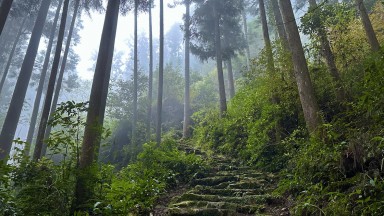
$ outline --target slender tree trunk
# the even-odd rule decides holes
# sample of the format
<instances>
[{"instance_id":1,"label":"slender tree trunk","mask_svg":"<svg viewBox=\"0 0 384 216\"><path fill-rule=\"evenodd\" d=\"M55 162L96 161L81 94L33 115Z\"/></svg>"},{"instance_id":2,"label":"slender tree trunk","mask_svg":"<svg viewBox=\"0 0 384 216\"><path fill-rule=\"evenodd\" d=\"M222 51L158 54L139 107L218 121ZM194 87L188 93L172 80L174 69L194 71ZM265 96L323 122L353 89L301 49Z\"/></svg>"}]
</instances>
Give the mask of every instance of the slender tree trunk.
<instances>
[{"instance_id":1,"label":"slender tree trunk","mask_svg":"<svg viewBox=\"0 0 384 216\"><path fill-rule=\"evenodd\" d=\"M69 31L68 33L66 45L60 68L60 70L56 85L55 90L54 96L51 108L49 112L51 116L56 110L57 105L59 96L60 94L64 74L67 61L72 39L74 29L78 13L79 6L80 0L76 0L75 3L74 10L71 22ZM44 140L48 139L52 128L51 125L47 125L46 132L45 130ZM43 156L45 156L47 148L47 144L43 144L43 146L41 154Z\"/></svg>"},{"instance_id":2,"label":"slender tree trunk","mask_svg":"<svg viewBox=\"0 0 384 216\"><path fill-rule=\"evenodd\" d=\"M102 127L102 118L104 115L107 96L107 92L110 77L113 55L116 33L119 12L120 0L109 0L106 13L97 62L90 97L89 107L81 152L81 156L79 162L80 174L77 178L76 184L74 205L72 209L77 208L81 208L92 196L95 177L90 168L91 168L97 153L96 151L100 144L100 127Z\"/></svg>"},{"instance_id":3,"label":"slender tree trunk","mask_svg":"<svg viewBox=\"0 0 384 216\"><path fill-rule=\"evenodd\" d=\"M185 20L185 45L184 43L185 49L185 69L184 67L185 73L185 86L184 105L184 111L183 138L189 138L190 136L190 115L191 111L190 104L190 43L190 4L189 0L185 2L186 9Z\"/></svg>"},{"instance_id":4,"label":"slender tree trunk","mask_svg":"<svg viewBox=\"0 0 384 216\"><path fill-rule=\"evenodd\" d=\"M286 32L284 28L284 22L283 22L279 7L278 2L274 0L275 1L271 1L272 5L273 12L279 37L281 41L282 41L284 46L287 46L288 43L287 38Z\"/></svg>"},{"instance_id":5,"label":"slender tree trunk","mask_svg":"<svg viewBox=\"0 0 384 216\"><path fill-rule=\"evenodd\" d=\"M228 82L229 88L230 97L232 100L233 96L234 98L235 92L234 78L233 71L232 61L230 57L227 61L228 78Z\"/></svg>"},{"instance_id":6,"label":"slender tree trunk","mask_svg":"<svg viewBox=\"0 0 384 216\"><path fill-rule=\"evenodd\" d=\"M214 5L213 9L215 20L215 41L216 55L216 59L218 78L219 91L220 105L220 117L223 117L227 109L226 99L225 88L223 72L223 64L221 48L221 40L220 21L220 17Z\"/></svg>"},{"instance_id":7,"label":"slender tree trunk","mask_svg":"<svg viewBox=\"0 0 384 216\"><path fill-rule=\"evenodd\" d=\"M101 126L100 123L100 117L105 110L105 107L101 107L100 105L102 101L106 101L106 96L104 93L104 85L110 82L103 82L110 79L111 65L113 54L119 10L120 0L109 0L106 14L104 24L102 35L96 67L92 86L89 107L84 135L83 146L81 151L80 168L85 168L92 165L95 154L94 150L100 143L100 136L98 133Z\"/></svg>"},{"instance_id":8,"label":"slender tree trunk","mask_svg":"<svg viewBox=\"0 0 384 216\"><path fill-rule=\"evenodd\" d=\"M35 24L33 29L28 47L26 53L15 88L7 114L4 123L0 136L1 143L0 156L0 160L6 159L10 152L12 146L13 140L22 109L28 86L32 72L34 63L37 53L39 45L40 40L50 4L52 0L43 0L41 4Z\"/></svg>"},{"instance_id":9,"label":"slender tree trunk","mask_svg":"<svg viewBox=\"0 0 384 216\"><path fill-rule=\"evenodd\" d=\"M322 53L325 58L327 66L329 70L334 82L335 82L336 90L336 97L337 101L341 102L345 101L345 96L346 98L345 92L339 72L336 66L335 59L332 51L325 31L323 26L321 24L318 29L318 36L320 37L320 41L322 49ZM317 8L317 5L316 0L309 0L310 8Z\"/></svg>"},{"instance_id":10,"label":"slender tree trunk","mask_svg":"<svg viewBox=\"0 0 384 216\"><path fill-rule=\"evenodd\" d=\"M138 39L138 4L139 4L138 0L135 0L134 5L135 9L134 10L134 74L133 72L134 77L134 81L133 100L133 111L132 132L132 142L133 146L137 146L136 134L137 128L136 130L137 124L137 113L138 93L138 43L137 45Z\"/></svg>"},{"instance_id":11,"label":"slender tree trunk","mask_svg":"<svg viewBox=\"0 0 384 216\"><path fill-rule=\"evenodd\" d=\"M21 24L17 33L16 38L12 46L12 48L7 60L7 63L0 82L0 95L1 95L4 85L5 81L9 71L16 48L20 38L21 37L25 22L26 22L26 18L24 18Z\"/></svg>"},{"instance_id":12,"label":"slender tree trunk","mask_svg":"<svg viewBox=\"0 0 384 216\"><path fill-rule=\"evenodd\" d=\"M157 100L157 111L156 132L156 141L158 146L160 146L161 140L161 119L163 108L163 90L164 70L164 1L160 0L160 48L159 69L159 82Z\"/></svg>"},{"instance_id":13,"label":"slender tree trunk","mask_svg":"<svg viewBox=\"0 0 384 216\"><path fill-rule=\"evenodd\" d=\"M292 57L297 85L304 116L308 130L312 133L317 131L322 122L320 115L320 110L315 97L315 93L312 84L309 73L298 29L295 19L292 7L290 0L279 0L280 8L284 23L290 48L292 55Z\"/></svg>"},{"instance_id":14,"label":"slender tree trunk","mask_svg":"<svg viewBox=\"0 0 384 216\"><path fill-rule=\"evenodd\" d=\"M152 95L153 87L153 42L152 23L152 4L150 4L149 9L149 77L148 96L148 100L147 127L147 140L150 141L151 137L151 126L152 108L152 101L153 93Z\"/></svg>"},{"instance_id":15,"label":"slender tree trunk","mask_svg":"<svg viewBox=\"0 0 384 216\"><path fill-rule=\"evenodd\" d=\"M265 46L267 53L267 68L270 73L274 71L274 65L273 56L270 38L266 14L264 0L259 0L260 18L261 16L262 27L263 35Z\"/></svg>"},{"instance_id":16,"label":"slender tree trunk","mask_svg":"<svg viewBox=\"0 0 384 216\"><path fill-rule=\"evenodd\" d=\"M37 136L35 148L33 158L33 160L38 161L41 157L41 153L44 140L44 136L48 121L54 90L56 80L59 66L62 47L64 36L65 30L68 11L69 5L69 0L64 0L64 4L62 13L60 26L55 53L54 59L52 64L52 68L48 85L48 87L44 103L41 119L39 124L39 128Z\"/></svg>"},{"instance_id":17,"label":"slender tree trunk","mask_svg":"<svg viewBox=\"0 0 384 216\"><path fill-rule=\"evenodd\" d=\"M276 74L271 43L268 26L266 12L264 1L265 0L259 0L260 15L262 24L263 38L264 38L265 46L267 53L267 66L268 72L272 75L270 76L275 76ZM281 133L281 124L278 118L276 119L275 130L275 141L279 142L280 141ZM272 93L272 95L271 100L273 104L279 104L280 99L275 89L271 89ZM278 13L281 15L280 12ZM287 45L287 43L284 44ZM281 16L280 17L281 20Z\"/></svg>"},{"instance_id":18,"label":"slender tree trunk","mask_svg":"<svg viewBox=\"0 0 384 216\"><path fill-rule=\"evenodd\" d=\"M162 121L162 109L163 89L163 84L164 64L164 15L163 0L160 0L160 46L159 67L159 75L158 84L159 82L158 88L157 109L157 115L156 140L158 145L160 145L161 141L161 135L162 127L161 129Z\"/></svg>"},{"instance_id":19,"label":"slender tree trunk","mask_svg":"<svg viewBox=\"0 0 384 216\"><path fill-rule=\"evenodd\" d=\"M362 20L363 25L365 29L366 34L372 50L374 51L378 51L380 49L380 45L377 38L373 28L370 20L363 2L363 0L355 0L356 4Z\"/></svg>"},{"instance_id":20,"label":"slender tree trunk","mask_svg":"<svg viewBox=\"0 0 384 216\"><path fill-rule=\"evenodd\" d=\"M13 2L13 0L3 0L0 7L0 35L1 35L9 13Z\"/></svg>"},{"instance_id":21,"label":"slender tree trunk","mask_svg":"<svg viewBox=\"0 0 384 216\"><path fill-rule=\"evenodd\" d=\"M250 52L249 41L248 32L247 15L245 9L244 10L242 14L243 24L244 32L246 43L246 53L247 67L249 70L250 66Z\"/></svg>"},{"instance_id":22,"label":"slender tree trunk","mask_svg":"<svg viewBox=\"0 0 384 216\"><path fill-rule=\"evenodd\" d=\"M35 98L34 103L33 109L31 117L29 129L28 131L26 143L24 151L25 155L29 155L30 151L30 149L35 131L35 127L37 122L37 119L41 101L43 89L45 84L46 76L48 69L53 44L56 32L58 19L59 19L61 8L63 1L64 0L60 0L59 4L57 8L49 38L49 42L48 43L42 70Z\"/></svg>"}]
</instances>

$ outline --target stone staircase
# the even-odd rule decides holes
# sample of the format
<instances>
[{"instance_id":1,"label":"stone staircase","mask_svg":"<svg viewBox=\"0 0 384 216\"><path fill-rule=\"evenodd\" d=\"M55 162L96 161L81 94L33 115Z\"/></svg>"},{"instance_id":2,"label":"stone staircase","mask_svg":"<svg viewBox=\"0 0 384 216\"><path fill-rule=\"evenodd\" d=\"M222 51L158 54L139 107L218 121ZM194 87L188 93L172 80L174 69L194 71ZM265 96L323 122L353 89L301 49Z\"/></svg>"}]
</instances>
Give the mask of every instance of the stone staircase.
<instances>
[{"instance_id":1,"label":"stone staircase","mask_svg":"<svg viewBox=\"0 0 384 216\"><path fill-rule=\"evenodd\" d=\"M276 178L272 173L264 173L247 166L243 166L231 159L220 156L216 156L211 159L212 168L204 173L197 173L190 185L191 188L186 192L173 198L167 209L167 215L174 216L213 216L270 215L289 215L289 211L281 207L285 200L280 197L269 194L275 188Z\"/></svg>"}]
</instances>

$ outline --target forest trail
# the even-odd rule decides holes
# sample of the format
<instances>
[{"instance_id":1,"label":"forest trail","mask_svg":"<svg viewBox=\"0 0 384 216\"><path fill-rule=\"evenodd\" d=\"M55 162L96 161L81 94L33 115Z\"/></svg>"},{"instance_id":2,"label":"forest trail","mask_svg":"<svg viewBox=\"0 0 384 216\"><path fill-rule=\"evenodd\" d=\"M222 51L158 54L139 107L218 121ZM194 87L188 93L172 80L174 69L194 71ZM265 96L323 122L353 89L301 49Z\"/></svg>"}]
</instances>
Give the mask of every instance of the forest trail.
<instances>
[{"instance_id":1,"label":"forest trail","mask_svg":"<svg viewBox=\"0 0 384 216\"><path fill-rule=\"evenodd\" d=\"M184 216L209 216L256 215L289 215L289 211L285 206L285 199L271 194L276 187L277 181L277 177L271 173L261 172L251 167L242 165L235 160L220 155L216 155L209 158L203 154L202 156L210 160L210 168L203 172L196 174L194 178L187 187L181 187L173 195L169 202L166 211L159 215Z\"/></svg>"}]
</instances>

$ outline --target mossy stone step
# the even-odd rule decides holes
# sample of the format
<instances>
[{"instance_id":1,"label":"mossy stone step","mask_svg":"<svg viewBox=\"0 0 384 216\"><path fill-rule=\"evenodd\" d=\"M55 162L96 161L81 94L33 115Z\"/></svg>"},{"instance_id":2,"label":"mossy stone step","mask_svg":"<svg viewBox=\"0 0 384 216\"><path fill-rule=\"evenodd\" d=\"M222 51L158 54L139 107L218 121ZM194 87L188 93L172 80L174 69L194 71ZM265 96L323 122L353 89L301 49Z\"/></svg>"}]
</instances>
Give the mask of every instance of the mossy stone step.
<instances>
[{"instance_id":1,"label":"mossy stone step","mask_svg":"<svg viewBox=\"0 0 384 216\"><path fill-rule=\"evenodd\" d=\"M235 211L226 209L206 208L190 208L186 209L182 208L169 208L168 211L168 215L171 216L236 216L239 214Z\"/></svg>"},{"instance_id":2,"label":"mossy stone step","mask_svg":"<svg viewBox=\"0 0 384 216\"><path fill-rule=\"evenodd\" d=\"M265 210L265 206L263 205L243 205L234 203L226 202L220 202L200 201L181 201L183 202L176 203L171 205L171 208L176 208L195 209L199 209L203 208L210 209L226 209L230 210L235 211L238 213L247 214L254 214L259 212L263 212Z\"/></svg>"},{"instance_id":3,"label":"mossy stone step","mask_svg":"<svg viewBox=\"0 0 384 216\"><path fill-rule=\"evenodd\" d=\"M210 187L200 186L196 186L195 188L188 192L191 192L189 193L202 194L207 194L223 196L233 196L240 197L248 195L258 195L265 194L266 191L265 190L261 188L253 189L214 189Z\"/></svg>"},{"instance_id":4,"label":"mossy stone step","mask_svg":"<svg viewBox=\"0 0 384 216\"><path fill-rule=\"evenodd\" d=\"M238 182L232 183L227 186L230 189L250 189L265 188L266 181L262 179L249 179L245 180L242 180Z\"/></svg>"},{"instance_id":5,"label":"mossy stone step","mask_svg":"<svg viewBox=\"0 0 384 216\"><path fill-rule=\"evenodd\" d=\"M191 201L198 201L219 202L223 202L240 204L245 205L249 205L269 203L277 203L277 200L281 197L273 196L268 194L260 195L248 195L240 197L222 196L206 194L202 194L186 193L176 199L176 202Z\"/></svg>"},{"instance_id":6,"label":"mossy stone step","mask_svg":"<svg viewBox=\"0 0 384 216\"><path fill-rule=\"evenodd\" d=\"M209 186L213 186L221 184L219 183L230 182L234 182L239 180L239 178L235 176L214 176L212 177L202 178L193 180L191 183L192 186L200 185Z\"/></svg>"}]
</instances>

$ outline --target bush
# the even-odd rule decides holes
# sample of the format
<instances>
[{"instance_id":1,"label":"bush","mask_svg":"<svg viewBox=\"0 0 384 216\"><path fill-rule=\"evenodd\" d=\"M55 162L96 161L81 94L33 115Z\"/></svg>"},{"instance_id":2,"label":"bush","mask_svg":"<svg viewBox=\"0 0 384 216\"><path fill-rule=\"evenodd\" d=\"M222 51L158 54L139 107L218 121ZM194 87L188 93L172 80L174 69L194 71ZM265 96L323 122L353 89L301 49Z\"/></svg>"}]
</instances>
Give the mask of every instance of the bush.
<instances>
[{"instance_id":1,"label":"bush","mask_svg":"<svg viewBox=\"0 0 384 216\"><path fill-rule=\"evenodd\" d=\"M174 140L170 138L166 138L159 147L154 143L144 144L143 151L139 154L136 162L129 165L118 172L112 179L110 184L107 184L103 191L104 196L103 200L95 204L95 212L101 212L105 215L121 214L126 215L133 212L140 214L150 211L158 198L167 190L179 183L185 183L189 181L195 173L204 168L203 162L201 158L195 155L186 153L178 149L178 143Z\"/></svg>"}]
</instances>

